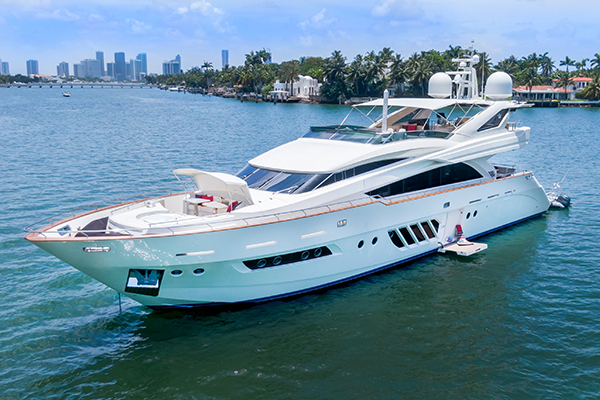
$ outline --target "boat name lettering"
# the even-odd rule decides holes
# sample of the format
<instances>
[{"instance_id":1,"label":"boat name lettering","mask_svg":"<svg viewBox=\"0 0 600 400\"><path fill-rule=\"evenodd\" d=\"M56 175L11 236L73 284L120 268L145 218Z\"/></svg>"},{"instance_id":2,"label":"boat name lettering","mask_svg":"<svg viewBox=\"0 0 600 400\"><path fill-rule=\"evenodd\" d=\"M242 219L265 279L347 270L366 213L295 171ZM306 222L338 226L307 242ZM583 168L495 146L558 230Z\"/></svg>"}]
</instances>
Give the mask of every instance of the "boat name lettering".
<instances>
[{"instance_id":1,"label":"boat name lettering","mask_svg":"<svg viewBox=\"0 0 600 400\"><path fill-rule=\"evenodd\" d=\"M108 252L112 249L108 246L98 246L96 247L85 247L84 246L83 251L89 253L104 252Z\"/></svg>"}]
</instances>

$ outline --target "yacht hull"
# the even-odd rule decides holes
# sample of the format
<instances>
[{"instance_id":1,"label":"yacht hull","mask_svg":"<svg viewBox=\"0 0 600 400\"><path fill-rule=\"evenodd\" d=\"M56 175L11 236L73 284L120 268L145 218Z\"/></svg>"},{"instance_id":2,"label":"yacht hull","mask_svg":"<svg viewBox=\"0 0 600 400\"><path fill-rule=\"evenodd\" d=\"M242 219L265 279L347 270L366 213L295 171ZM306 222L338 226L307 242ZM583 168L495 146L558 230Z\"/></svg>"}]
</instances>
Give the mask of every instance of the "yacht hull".
<instances>
[{"instance_id":1,"label":"yacht hull","mask_svg":"<svg viewBox=\"0 0 600 400\"><path fill-rule=\"evenodd\" d=\"M404 196L288 220L206 232L149 237L139 236L89 238L47 239L42 236L27 236L28 240L86 274L125 295L151 308L211 305L261 301L298 294L346 281L426 255L457 239L455 228L459 223L469 239L544 213L550 205L545 193L531 172L474 185L412 196ZM135 288L134 274L153 272L160 278L151 282L150 290Z\"/></svg>"}]
</instances>

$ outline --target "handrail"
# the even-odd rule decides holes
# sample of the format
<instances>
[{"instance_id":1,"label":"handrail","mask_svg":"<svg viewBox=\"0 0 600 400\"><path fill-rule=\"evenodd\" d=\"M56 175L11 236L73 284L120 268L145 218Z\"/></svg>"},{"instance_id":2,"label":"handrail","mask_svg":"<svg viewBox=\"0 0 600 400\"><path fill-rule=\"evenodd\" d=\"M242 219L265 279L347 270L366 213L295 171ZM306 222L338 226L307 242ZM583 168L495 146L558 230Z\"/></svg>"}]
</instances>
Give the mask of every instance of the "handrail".
<instances>
[{"instance_id":1,"label":"handrail","mask_svg":"<svg viewBox=\"0 0 600 400\"><path fill-rule=\"evenodd\" d=\"M32 228L39 225L46 226L51 225L72 215L72 217L83 214L83 210L90 208L94 208L90 212L96 211L102 208L105 208L113 206L124 205L133 201L137 198L138 201L149 200L153 198L162 197L159 195L151 195L153 194L164 193L162 196L167 195L172 195L177 193L169 189L163 189L139 194L126 196L86 205L75 208L43 219L29 225L23 229L24 231L41 233L43 231L35 230ZM80 233L84 231L76 231Z\"/></svg>"}]
</instances>

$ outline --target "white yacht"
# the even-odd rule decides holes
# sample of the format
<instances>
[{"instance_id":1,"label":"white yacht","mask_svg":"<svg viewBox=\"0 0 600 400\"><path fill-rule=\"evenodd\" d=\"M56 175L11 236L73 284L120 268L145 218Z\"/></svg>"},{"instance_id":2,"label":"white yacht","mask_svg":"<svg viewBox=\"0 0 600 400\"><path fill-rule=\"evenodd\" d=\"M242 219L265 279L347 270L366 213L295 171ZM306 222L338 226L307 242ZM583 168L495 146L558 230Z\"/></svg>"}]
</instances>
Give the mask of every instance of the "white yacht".
<instances>
[{"instance_id":1,"label":"white yacht","mask_svg":"<svg viewBox=\"0 0 600 400\"><path fill-rule=\"evenodd\" d=\"M372 121L364 126L336 125L312 128L302 137L253 158L236 176L188 168L173 171L184 185L184 191L53 217L28 227L27 240L117 291L151 308L255 302L294 295L350 280L435 252L453 251L467 255L485 248L466 241L541 214L549 209L548 197L532 173L490 163L491 156L527 145L531 129L508 121L512 112L528 105L506 100L513 90L509 75L498 72L488 78L485 96L480 96L474 66L479 61L476 55L455 60L459 65L458 71L434 74L429 84L431 99L388 99L387 90L383 98L353 107Z\"/></svg>"}]
</instances>

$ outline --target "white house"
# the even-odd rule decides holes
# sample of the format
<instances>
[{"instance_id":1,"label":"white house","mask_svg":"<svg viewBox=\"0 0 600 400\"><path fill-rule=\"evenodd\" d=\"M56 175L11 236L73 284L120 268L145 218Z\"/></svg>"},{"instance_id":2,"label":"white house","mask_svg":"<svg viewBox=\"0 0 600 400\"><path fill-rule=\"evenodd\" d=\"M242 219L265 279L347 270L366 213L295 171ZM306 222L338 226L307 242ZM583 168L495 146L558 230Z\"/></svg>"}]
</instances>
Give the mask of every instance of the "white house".
<instances>
[{"instance_id":1,"label":"white house","mask_svg":"<svg viewBox=\"0 0 600 400\"><path fill-rule=\"evenodd\" d=\"M298 75L298 80L293 82L293 93L290 93L291 87L290 83L283 83L278 80L274 83L274 92L281 93L286 92L291 96L295 96L301 98L307 98L311 95L318 95L321 84L317 80L309 76Z\"/></svg>"}]
</instances>

